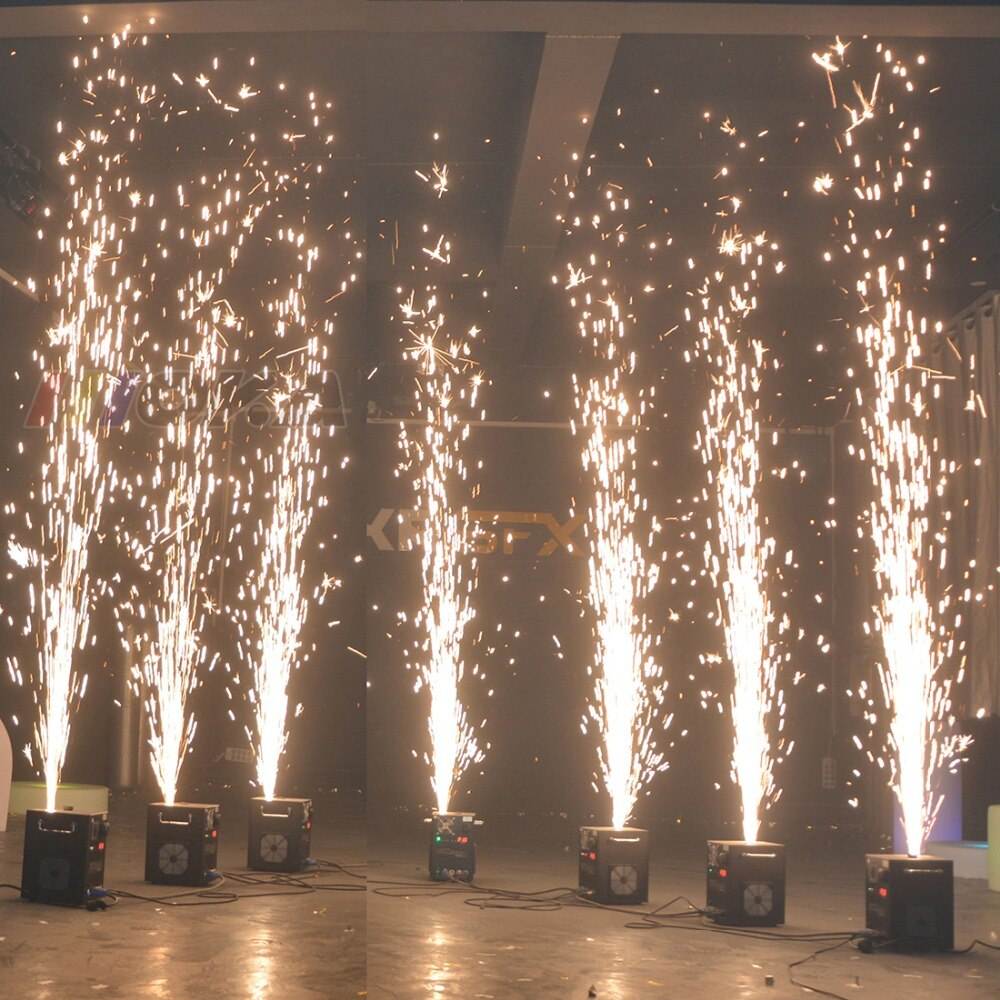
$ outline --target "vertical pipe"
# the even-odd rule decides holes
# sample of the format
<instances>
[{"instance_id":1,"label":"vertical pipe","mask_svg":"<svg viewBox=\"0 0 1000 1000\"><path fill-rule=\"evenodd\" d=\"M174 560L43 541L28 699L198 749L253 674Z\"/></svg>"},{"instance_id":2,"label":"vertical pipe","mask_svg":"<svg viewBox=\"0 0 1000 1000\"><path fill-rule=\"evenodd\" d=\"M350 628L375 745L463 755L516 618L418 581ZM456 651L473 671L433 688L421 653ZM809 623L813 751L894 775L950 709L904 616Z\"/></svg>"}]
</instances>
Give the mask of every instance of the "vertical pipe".
<instances>
[{"instance_id":1,"label":"vertical pipe","mask_svg":"<svg viewBox=\"0 0 1000 1000\"><path fill-rule=\"evenodd\" d=\"M133 789L137 785L139 748L138 728L140 711L137 697L131 685L131 681L134 634L130 627L126 633L128 651L121 656L116 685L116 697L120 705L115 736L113 787L119 790Z\"/></svg>"}]
</instances>

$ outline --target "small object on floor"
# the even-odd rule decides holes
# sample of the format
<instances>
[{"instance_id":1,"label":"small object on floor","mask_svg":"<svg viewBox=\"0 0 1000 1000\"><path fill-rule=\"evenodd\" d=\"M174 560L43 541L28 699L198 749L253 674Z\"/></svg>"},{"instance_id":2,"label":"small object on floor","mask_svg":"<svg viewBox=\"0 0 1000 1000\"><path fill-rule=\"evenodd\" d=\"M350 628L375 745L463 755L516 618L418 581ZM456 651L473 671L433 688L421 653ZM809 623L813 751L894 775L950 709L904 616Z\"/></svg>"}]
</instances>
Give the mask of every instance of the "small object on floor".
<instances>
[{"instance_id":1,"label":"small object on floor","mask_svg":"<svg viewBox=\"0 0 1000 1000\"><path fill-rule=\"evenodd\" d=\"M588 991L588 998L596 998L598 994L595 986L591 985Z\"/></svg>"},{"instance_id":2,"label":"small object on floor","mask_svg":"<svg viewBox=\"0 0 1000 1000\"><path fill-rule=\"evenodd\" d=\"M775 986L775 977L770 974L766 974L764 981L766 986L771 987Z\"/></svg>"}]
</instances>

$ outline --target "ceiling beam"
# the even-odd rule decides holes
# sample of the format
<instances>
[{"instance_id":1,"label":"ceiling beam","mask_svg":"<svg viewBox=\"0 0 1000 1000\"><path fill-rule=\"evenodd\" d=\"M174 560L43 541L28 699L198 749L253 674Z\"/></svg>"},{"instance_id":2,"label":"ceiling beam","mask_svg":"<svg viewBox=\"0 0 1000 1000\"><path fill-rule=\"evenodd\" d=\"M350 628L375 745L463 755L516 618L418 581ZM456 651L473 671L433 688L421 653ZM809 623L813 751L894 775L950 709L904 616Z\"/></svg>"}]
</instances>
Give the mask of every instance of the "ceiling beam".
<instances>
[{"instance_id":1,"label":"ceiling beam","mask_svg":"<svg viewBox=\"0 0 1000 1000\"><path fill-rule=\"evenodd\" d=\"M196 34L277 33L331 30L348 32L367 30L366 0L165 0L148 2L92 3L7 6L0 8L0 37L47 37L113 34L129 24L135 33L156 34Z\"/></svg>"},{"instance_id":2,"label":"ceiling beam","mask_svg":"<svg viewBox=\"0 0 1000 1000\"><path fill-rule=\"evenodd\" d=\"M733 2L729 3L669 2L568 2L564 0L460 0L368 0L369 30L411 32L535 32L597 35L610 33L629 34L810 35L858 35L868 33L891 37L1000 37L1000 9L985 0L971 4L838 4Z\"/></svg>"},{"instance_id":3,"label":"ceiling beam","mask_svg":"<svg viewBox=\"0 0 1000 1000\"><path fill-rule=\"evenodd\" d=\"M421 32L524 32L593 35L619 34L840 35L878 34L889 37L1000 38L1000 8L992 4L844 4L649 2L604 2L560 0L266 0L153 0L146 2L57 4L24 4L0 7L0 37L37 37L111 33L129 22L136 31L183 33L257 33L324 31Z\"/></svg>"},{"instance_id":4,"label":"ceiling beam","mask_svg":"<svg viewBox=\"0 0 1000 1000\"><path fill-rule=\"evenodd\" d=\"M546 36L526 131L516 172L495 293L491 341L513 363L519 362L543 293L550 279L562 228L555 215L567 206L566 181L572 184L584 162L587 145L618 45L618 36Z\"/></svg>"}]
</instances>

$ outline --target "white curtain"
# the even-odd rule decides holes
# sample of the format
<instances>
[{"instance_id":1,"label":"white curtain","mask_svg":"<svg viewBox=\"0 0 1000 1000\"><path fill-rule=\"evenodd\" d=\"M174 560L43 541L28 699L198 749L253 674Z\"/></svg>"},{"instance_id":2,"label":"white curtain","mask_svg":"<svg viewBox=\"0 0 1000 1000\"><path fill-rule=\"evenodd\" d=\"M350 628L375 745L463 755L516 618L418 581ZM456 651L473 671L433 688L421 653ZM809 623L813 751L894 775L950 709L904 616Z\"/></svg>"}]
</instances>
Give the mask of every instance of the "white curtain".
<instances>
[{"instance_id":1,"label":"white curtain","mask_svg":"<svg viewBox=\"0 0 1000 1000\"><path fill-rule=\"evenodd\" d=\"M940 456L955 462L943 506L952 511L948 551L949 570L947 577L963 618L960 635L966 642L966 683L963 690L964 714L970 716L984 709L987 714L1000 714L1000 560L1000 453L1000 420L998 378L998 335L1000 331L1000 292L990 292L982 296L952 322L936 346L930 364L941 373L938 396L932 407L932 422ZM967 588L972 598L967 604L963 599Z\"/></svg>"}]
</instances>

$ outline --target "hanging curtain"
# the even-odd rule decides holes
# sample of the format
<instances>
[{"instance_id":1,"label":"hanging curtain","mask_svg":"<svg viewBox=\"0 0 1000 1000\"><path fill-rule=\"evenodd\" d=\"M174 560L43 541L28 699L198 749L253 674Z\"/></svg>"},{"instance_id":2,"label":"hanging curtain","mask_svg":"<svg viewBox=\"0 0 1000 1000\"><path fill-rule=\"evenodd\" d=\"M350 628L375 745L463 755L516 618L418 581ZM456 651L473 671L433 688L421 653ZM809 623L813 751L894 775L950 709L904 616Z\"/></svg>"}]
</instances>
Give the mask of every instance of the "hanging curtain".
<instances>
[{"instance_id":1,"label":"hanging curtain","mask_svg":"<svg viewBox=\"0 0 1000 1000\"><path fill-rule=\"evenodd\" d=\"M960 713L970 718L980 712L1000 715L1000 554L1000 510L998 506L1000 478L1000 423L997 343L1000 330L1000 292L990 292L982 296L951 323L932 351L931 366L941 374L931 409L931 420L938 454L955 464L946 487L943 507L952 511L948 541L948 570L946 578L963 617L958 637L964 641L965 682L962 689Z\"/></svg>"}]
</instances>

